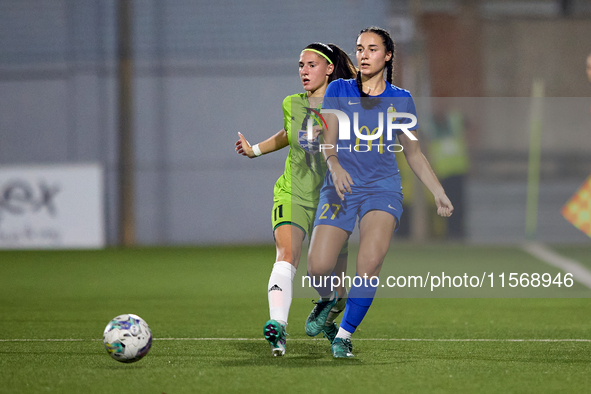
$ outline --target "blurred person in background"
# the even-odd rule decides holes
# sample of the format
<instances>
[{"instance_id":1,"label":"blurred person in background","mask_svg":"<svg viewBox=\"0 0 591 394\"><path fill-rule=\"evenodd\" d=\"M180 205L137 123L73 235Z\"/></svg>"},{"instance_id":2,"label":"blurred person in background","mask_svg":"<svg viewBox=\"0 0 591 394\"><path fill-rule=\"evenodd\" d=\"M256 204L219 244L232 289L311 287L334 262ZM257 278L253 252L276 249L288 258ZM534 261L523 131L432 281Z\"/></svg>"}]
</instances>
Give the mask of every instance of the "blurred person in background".
<instances>
[{"instance_id":1,"label":"blurred person in background","mask_svg":"<svg viewBox=\"0 0 591 394\"><path fill-rule=\"evenodd\" d=\"M586 61L586 68L587 76L590 83L591 81L591 53L590 53L587 58Z\"/></svg>"},{"instance_id":2,"label":"blurred person in background","mask_svg":"<svg viewBox=\"0 0 591 394\"><path fill-rule=\"evenodd\" d=\"M452 105L451 98L435 98L432 118L425 130L429 140L428 147L429 162L448 196L454 203L454 214L445 221L435 214L432 221L435 235L454 240L462 239L465 234L464 214L465 208L465 182L469 169L469 162L467 145L465 135L466 122L462 113Z\"/></svg>"}]
</instances>

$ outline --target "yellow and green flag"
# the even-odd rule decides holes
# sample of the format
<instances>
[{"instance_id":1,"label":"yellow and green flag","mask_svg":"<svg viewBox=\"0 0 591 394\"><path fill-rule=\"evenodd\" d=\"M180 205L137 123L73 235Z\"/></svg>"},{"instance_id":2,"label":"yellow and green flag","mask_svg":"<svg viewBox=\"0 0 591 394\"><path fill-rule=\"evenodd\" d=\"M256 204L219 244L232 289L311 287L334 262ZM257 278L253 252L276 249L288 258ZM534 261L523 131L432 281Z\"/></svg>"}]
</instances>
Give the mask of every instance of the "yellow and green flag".
<instances>
[{"instance_id":1,"label":"yellow and green flag","mask_svg":"<svg viewBox=\"0 0 591 394\"><path fill-rule=\"evenodd\" d=\"M561 209L561 213L565 218L567 220L584 233L591 237L591 177L590 175L579 189L567 202Z\"/></svg>"}]
</instances>

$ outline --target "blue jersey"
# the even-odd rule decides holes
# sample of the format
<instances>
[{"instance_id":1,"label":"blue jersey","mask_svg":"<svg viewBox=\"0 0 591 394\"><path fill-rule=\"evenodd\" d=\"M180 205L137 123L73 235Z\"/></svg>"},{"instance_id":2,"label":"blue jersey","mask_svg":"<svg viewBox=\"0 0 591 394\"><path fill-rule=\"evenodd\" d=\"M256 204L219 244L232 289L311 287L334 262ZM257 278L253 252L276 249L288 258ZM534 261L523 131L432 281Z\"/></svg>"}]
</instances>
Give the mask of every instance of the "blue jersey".
<instances>
[{"instance_id":1,"label":"blue jersey","mask_svg":"<svg viewBox=\"0 0 591 394\"><path fill-rule=\"evenodd\" d=\"M396 143L396 136L404 131L391 126L391 139L388 139L388 123L412 123L410 118L396 117L393 113L399 112L410 113L416 117L416 111L414 101L408 91L387 83L384 92L380 95L361 98L356 80L352 79L346 80L339 79L331 82L327 88L323 104L323 109L340 110L346 114L350 122L349 139L341 138L343 130L339 130L339 138L337 144L339 163L350 175L354 183L353 189L378 191L383 190L401 192L401 187L399 171L396 160L395 152L401 153L402 147ZM327 172L324 183L324 187L334 187L331 175ZM380 137L372 140L364 139L363 135L377 137L379 133L380 117L382 125L382 132ZM408 130L414 130L419 126L415 125ZM356 135L355 130L363 137Z\"/></svg>"}]
</instances>

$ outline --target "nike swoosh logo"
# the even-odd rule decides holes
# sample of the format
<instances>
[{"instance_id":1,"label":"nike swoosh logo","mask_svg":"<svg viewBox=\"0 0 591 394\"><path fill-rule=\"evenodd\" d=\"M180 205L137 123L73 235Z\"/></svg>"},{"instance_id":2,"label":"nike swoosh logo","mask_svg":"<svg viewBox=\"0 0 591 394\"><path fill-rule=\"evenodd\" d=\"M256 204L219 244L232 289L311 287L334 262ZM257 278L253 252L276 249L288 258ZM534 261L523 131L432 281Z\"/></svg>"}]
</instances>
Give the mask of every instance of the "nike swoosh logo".
<instances>
[{"instance_id":1,"label":"nike swoosh logo","mask_svg":"<svg viewBox=\"0 0 591 394\"><path fill-rule=\"evenodd\" d=\"M360 102L351 102L351 100L349 100L348 103L350 105L360 104Z\"/></svg>"},{"instance_id":2,"label":"nike swoosh logo","mask_svg":"<svg viewBox=\"0 0 591 394\"><path fill-rule=\"evenodd\" d=\"M390 208L394 210L398 210L390 205L388 205L388 208Z\"/></svg>"}]
</instances>

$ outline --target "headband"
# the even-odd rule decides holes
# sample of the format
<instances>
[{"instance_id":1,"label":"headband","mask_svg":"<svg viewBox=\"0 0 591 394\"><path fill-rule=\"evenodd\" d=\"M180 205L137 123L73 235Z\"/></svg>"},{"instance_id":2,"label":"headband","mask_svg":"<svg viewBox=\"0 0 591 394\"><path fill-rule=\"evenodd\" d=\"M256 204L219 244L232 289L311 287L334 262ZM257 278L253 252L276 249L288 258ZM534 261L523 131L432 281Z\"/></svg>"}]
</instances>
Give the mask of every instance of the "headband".
<instances>
[{"instance_id":1,"label":"headband","mask_svg":"<svg viewBox=\"0 0 591 394\"><path fill-rule=\"evenodd\" d=\"M320 55L325 58L328 62L329 64L333 64L333 63L328 56L323 53L322 52L315 49L310 48L306 48L302 51L311 51L316 53Z\"/></svg>"}]
</instances>

